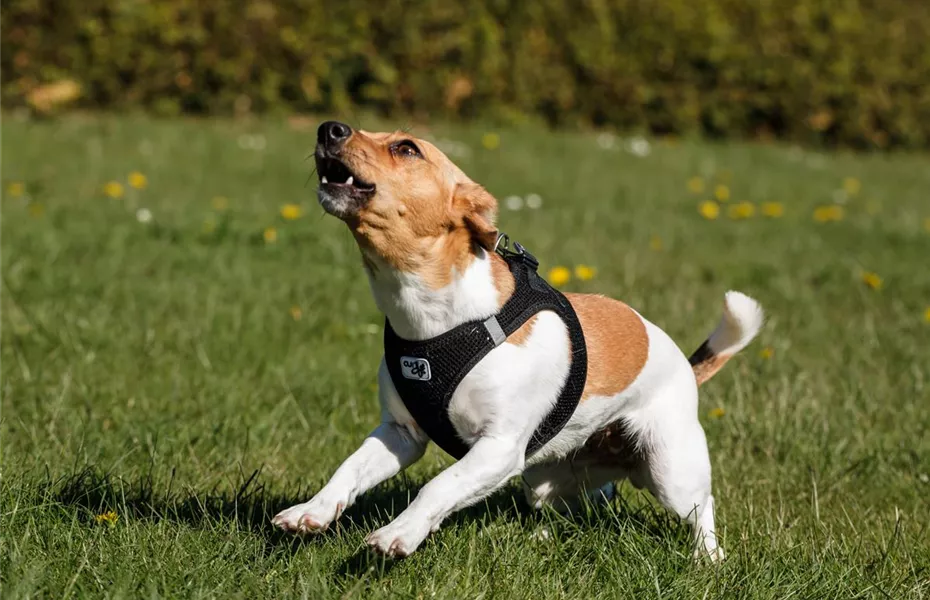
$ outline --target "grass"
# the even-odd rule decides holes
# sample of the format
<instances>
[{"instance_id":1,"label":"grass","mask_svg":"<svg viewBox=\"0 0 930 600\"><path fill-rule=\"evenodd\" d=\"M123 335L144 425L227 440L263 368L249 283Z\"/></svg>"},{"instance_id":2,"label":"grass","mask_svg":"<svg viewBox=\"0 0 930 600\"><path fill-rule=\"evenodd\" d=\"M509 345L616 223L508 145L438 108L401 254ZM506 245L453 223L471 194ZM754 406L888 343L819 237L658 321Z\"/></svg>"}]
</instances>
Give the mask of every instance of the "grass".
<instances>
[{"instance_id":1,"label":"grass","mask_svg":"<svg viewBox=\"0 0 930 600\"><path fill-rule=\"evenodd\" d=\"M594 279L567 281L565 288L619 296L665 329L690 353L714 325L725 289L740 289L760 299L770 316L761 338L702 389L701 414L712 453L719 533L730 558L718 567L691 565L687 530L640 492L624 485L621 499L570 518L527 510L517 484L451 519L410 558L396 563L369 556L363 536L404 508L419 487L450 461L434 448L412 470L368 494L327 534L301 541L276 532L268 523L277 510L308 498L379 420L374 386L381 325L349 233L317 207L308 156L314 132L281 122L157 121L134 117L77 117L37 123L7 116L3 127L2 290L2 463L0 565L4 598L84 596L446 598L927 598L930 594L930 322L930 209L928 156L825 154L779 146L652 141L648 157L635 156L622 140L533 129L500 131L500 147L486 150L481 127L438 126L427 133L471 150L455 160L499 198L538 192L544 201L539 210L501 211L501 227L539 256L545 266L594 266ZM732 195L715 220L704 219L697 208L719 182ZM817 222L814 211L842 199L844 184L852 193L834 221ZM731 220L727 206L749 201L757 208L750 218ZM763 202L782 202L784 215L767 219L758 212ZM288 202L302 205L302 217L286 222L278 213ZM127 186L128 173L138 170L148 179L143 191ZM122 198L104 195L107 181L122 182ZM689 191L689 179L702 176L703 193ZM154 217L146 224L136 220L141 207ZM275 227L276 242L265 243L265 228Z\"/></svg>"}]
</instances>

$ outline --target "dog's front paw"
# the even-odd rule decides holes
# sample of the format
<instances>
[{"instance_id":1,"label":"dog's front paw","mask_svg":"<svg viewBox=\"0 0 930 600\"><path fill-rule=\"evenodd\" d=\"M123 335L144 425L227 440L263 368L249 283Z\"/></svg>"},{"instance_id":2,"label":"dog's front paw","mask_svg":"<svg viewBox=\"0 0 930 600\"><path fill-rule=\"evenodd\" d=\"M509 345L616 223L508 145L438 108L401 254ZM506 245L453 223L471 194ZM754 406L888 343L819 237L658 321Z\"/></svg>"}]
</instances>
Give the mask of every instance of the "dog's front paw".
<instances>
[{"instance_id":1,"label":"dog's front paw","mask_svg":"<svg viewBox=\"0 0 930 600\"><path fill-rule=\"evenodd\" d=\"M301 533L313 533L325 530L341 513L344 507L341 503L333 503L332 505L316 497L308 502L296 505L281 512L272 519L272 523L283 530Z\"/></svg>"},{"instance_id":2,"label":"dog's front paw","mask_svg":"<svg viewBox=\"0 0 930 600\"><path fill-rule=\"evenodd\" d=\"M377 530L369 535L366 540L367 544L377 553L394 558L403 558L414 552L427 536L430 529L429 524L420 524L409 521L403 522L399 519Z\"/></svg>"}]
</instances>

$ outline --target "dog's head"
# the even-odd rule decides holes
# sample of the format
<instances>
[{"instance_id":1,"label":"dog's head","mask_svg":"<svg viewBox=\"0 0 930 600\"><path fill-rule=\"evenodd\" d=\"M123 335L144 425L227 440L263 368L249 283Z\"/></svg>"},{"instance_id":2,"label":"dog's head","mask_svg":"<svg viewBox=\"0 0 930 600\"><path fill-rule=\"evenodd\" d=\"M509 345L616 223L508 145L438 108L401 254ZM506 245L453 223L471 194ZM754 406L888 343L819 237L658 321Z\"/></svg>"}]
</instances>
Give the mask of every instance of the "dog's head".
<instances>
[{"instance_id":1,"label":"dog's head","mask_svg":"<svg viewBox=\"0 0 930 600\"><path fill-rule=\"evenodd\" d=\"M463 267L463 262L482 248L490 251L496 242L497 230L494 224L497 208L496 200L479 185L473 182L434 145L401 132L375 133L356 130L342 123L329 121L319 127L315 158L320 181L319 202L326 212L339 218L349 226L361 248L369 269L376 269L379 262L400 271L419 273L438 286L447 282L453 269Z\"/></svg>"}]
</instances>

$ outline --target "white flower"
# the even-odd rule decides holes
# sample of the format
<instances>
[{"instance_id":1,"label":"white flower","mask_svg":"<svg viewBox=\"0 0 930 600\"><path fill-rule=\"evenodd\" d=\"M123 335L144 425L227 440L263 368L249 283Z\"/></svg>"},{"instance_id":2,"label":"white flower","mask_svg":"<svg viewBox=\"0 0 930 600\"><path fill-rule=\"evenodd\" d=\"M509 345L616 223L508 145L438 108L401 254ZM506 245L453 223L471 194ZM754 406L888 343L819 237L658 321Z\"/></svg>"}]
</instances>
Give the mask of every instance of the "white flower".
<instances>
[{"instance_id":1,"label":"white flower","mask_svg":"<svg viewBox=\"0 0 930 600\"><path fill-rule=\"evenodd\" d=\"M262 151L266 145L266 140L264 136L260 134L255 135L243 134L239 136L237 141L240 148L245 150Z\"/></svg>"},{"instance_id":2,"label":"white flower","mask_svg":"<svg viewBox=\"0 0 930 600\"><path fill-rule=\"evenodd\" d=\"M615 137L613 134L606 132L598 134L596 141L599 147L604 150L610 150L614 149L615 145Z\"/></svg>"},{"instance_id":3,"label":"white flower","mask_svg":"<svg viewBox=\"0 0 930 600\"><path fill-rule=\"evenodd\" d=\"M435 141L435 145L446 154L450 156L461 158L467 157L471 154L471 150L467 144L457 141L443 138Z\"/></svg>"},{"instance_id":4,"label":"white flower","mask_svg":"<svg viewBox=\"0 0 930 600\"><path fill-rule=\"evenodd\" d=\"M510 195L505 200L505 205L509 210L516 211L520 210L523 206L523 200L520 196L514 195Z\"/></svg>"},{"instance_id":5,"label":"white flower","mask_svg":"<svg viewBox=\"0 0 930 600\"><path fill-rule=\"evenodd\" d=\"M148 223L152 220L153 216L150 210L146 208L139 208L136 212L136 217L139 222L144 224Z\"/></svg>"},{"instance_id":6,"label":"white flower","mask_svg":"<svg viewBox=\"0 0 930 600\"><path fill-rule=\"evenodd\" d=\"M651 144L644 138L638 136L630 139L628 142L628 151L632 154L639 157L644 157L649 155L651 151Z\"/></svg>"},{"instance_id":7,"label":"white flower","mask_svg":"<svg viewBox=\"0 0 930 600\"><path fill-rule=\"evenodd\" d=\"M525 201L527 208L532 209L539 209L542 205L542 200L541 196L535 193L531 193L526 196Z\"/></svg>"}]
</instances>

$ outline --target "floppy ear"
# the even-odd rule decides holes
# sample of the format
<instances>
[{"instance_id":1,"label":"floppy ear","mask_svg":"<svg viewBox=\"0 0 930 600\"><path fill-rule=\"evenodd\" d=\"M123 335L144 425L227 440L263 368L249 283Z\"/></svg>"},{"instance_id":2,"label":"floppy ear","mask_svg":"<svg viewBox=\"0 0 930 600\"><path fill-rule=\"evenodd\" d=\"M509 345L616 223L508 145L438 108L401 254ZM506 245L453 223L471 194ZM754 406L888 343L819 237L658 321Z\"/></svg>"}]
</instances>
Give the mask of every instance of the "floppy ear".
<instances>
[{"instance_id":1,"label":"floppy ear","mask_svg":"<svg viewBox=\"0 0 930 600\"><path fill-rule=\"evenodd\" d=\"M453 199L453 205L462 217L463 222L468 229L473 240L488 251L493 251L497 241L498 231L494 221L497 213L497 202L494 197L481 186L474 183L458 183L455 189Z\"/></svg>"}]
</instances>

